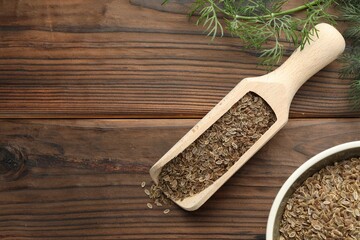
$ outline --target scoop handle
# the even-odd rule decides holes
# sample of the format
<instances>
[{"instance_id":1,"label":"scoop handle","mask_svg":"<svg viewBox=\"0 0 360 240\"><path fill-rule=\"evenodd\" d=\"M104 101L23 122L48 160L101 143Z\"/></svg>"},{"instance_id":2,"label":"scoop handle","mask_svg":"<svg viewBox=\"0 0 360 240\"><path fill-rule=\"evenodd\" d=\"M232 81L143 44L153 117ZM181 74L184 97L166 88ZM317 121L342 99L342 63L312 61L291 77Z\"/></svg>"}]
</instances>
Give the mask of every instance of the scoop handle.
<instances>
[{"instance_id":1,"label":"scoop handle","mask_svg":"<svg viewBox=\"0 0 360 240\"><path fill-rule=\"evenodd\" d=\"M339 31L331 25L324 23L320 23L314 27L318 30L316 34L312 28L314 34L311 41L305 45L303 49L298 48L281 66L269 74L274 81L280 82L286 86L290 102L297 91L307 80L321 69L336 59L345 49L345 40Z\"/></svg>"}]
</instances>

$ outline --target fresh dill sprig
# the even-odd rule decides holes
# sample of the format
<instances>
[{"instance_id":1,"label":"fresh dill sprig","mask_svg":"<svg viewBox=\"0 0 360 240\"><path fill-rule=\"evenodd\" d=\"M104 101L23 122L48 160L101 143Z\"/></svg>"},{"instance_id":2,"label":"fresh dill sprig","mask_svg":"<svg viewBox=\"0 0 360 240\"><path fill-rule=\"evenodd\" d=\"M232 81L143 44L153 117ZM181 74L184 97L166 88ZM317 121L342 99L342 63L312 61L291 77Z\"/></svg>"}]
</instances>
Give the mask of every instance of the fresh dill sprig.
<instances>
[{"instance_id":1,"label":"fresh dill sprig","mask_svg":"<svg viewBox=\"0 0 360 240\"><path fill-rule=\"evenodd\" d=\"M349 47L346 52L342 55L341 60L343 64L342 67L340 74L340 77L344 79L352 79L353 81L351 85L350 94L351 92L351 100L353 101L355 109L360 107L360 46L356 46L354 47Z\"/></svg>"},{"instance_id":2,"label":"fresh dill sprig","mask_svg":"<svg viewBox=\"0 0 360 240\"><path fill-rule=\"evenodd\" d=\"M360 0L342 0L344 1L339 1L340 9L342 13L341 18L342 20L346 21L349 25L345 31L344 35L347 41L347 48L341 59L342 63L342 68L340 73L340 77L344 79L353 79L350 92L355 108L360 108L360 45L359 47L360 39Z\"/></svg>"},{"instance_id":3,"label":"fresh dill sprig","mask_svg":"<svg viewBox=\"0 0 360 240\"><path fill-rule=\"evenodd\" d=\"M201 6L203 6L203 7L199 12L200 15L198 19L197 24L203 23L203 27L204 25L206 27L206 31L208 31L208 35L212 36L212 40L213 39L217 36L218 30L220 30L221 37L223 34L223 29L222 25L219 20L217 14L218 14L217 7L214 3L210 1L208 5L204 7L200 0L198 1ZM195 5L195 9L199 9L199 5Z\"/></svg>"},{"instance_id":4,"label":"fresh dill sprig","mask_svg":"<svg viewBox=\"0 0 360 240\"><path fill-rule=\"evenodd\" d=\"M232 36L239 37L246 48L254 49L258 51L262 60L263 65L272 66L279 63L284 53L284 42L290 42L295 47L301 46L302 48L312 39L314 32L310 31L316 24L323 21L335 23L334 16L328 13L326 10L334 4L334 0L318 0L310 1L304 4L288 10L282 10L283 6L289 0L195 0L190 11L190 16L198 15L197 24L202 24L213 40L217 36L223 36L225 27ZM302 19L292 16L292 14L300 11L306 11L306 16ZM271 39L273 44L269 46ZM170 1L165 0L164 3Z\"/></svg>"}]
</instances>

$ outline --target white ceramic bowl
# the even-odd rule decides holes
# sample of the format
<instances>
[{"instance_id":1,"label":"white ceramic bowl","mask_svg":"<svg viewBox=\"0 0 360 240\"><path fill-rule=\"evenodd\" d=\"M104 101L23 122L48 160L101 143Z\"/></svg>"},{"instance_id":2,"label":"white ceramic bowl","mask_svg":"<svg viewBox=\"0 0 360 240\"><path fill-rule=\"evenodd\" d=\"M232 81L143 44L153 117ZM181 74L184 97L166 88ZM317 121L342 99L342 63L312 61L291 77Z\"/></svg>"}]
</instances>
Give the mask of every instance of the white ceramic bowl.
<instances>
[{"instance_id":1,"label":"white ceramic bowl","mask_svg":"<svg viewBox=\"0 0 360 240\"><path fill-rule=\"evenodd\" d=\"M316 155L307 161L298 168L287 180L283 185L279 191L272 205L269 216L267 225L266 234L266 240L279 240L279 228L280 220L284 211L284 208L288 199L293 193L306 179L314 174L324 167L332 164L337 161L345 160L351 157L360 157L360 141L355 141L339 145L326 150Z\"/></svg>"}]
</instances>

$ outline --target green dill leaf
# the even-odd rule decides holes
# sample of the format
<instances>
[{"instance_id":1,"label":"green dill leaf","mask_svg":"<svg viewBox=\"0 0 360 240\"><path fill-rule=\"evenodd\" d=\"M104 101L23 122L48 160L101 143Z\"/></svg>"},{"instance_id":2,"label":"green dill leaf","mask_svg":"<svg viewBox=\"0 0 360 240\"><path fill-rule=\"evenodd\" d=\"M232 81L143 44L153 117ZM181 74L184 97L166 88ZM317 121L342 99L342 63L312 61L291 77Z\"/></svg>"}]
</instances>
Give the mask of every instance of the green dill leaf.
<instances>
[{"instance_id":1,"label":"green dill leaf","mask_svg":"<svg viewBox=\"0 0 360 240\"><path fill-rule=\"evenodd\" d=\"M273 48L267 49L263 49L261 52L260 58L262 59L261 62L264 65L268 67L269 70L273 65L274 65L279 63L283 55L284 49L283 45L278 41L276 39L274 47Z\"/></svg>"},{"instance_id":2,"label":"green dill leaf","mask_svg":"<svg viewBox=\"0 0 360 240\"><path fill-rule=\"evenodd\" d=\"M359 47L360 39L360 0L344 0L339 2L341 14L341 19L347 22L348 26L345 31L344 35L347 41L347 48L345 52L341 57L342 67L340 73L340 78L345 79L352 79L351 89L350 94L351 99L354 105L352 106L356 109L360 109L360 45Z\"/></svg>"},{"instance_id":3,"label":"green dill leaf","mask_svg":"<svg viewBox=\"0 0 360 240\"><path fill-rule=\"evenodd\" d=\"M168 0L162 0L164 1L160 4L163 5L164 5L168 3L170 1Z\"/></svg>"}]
</instances>

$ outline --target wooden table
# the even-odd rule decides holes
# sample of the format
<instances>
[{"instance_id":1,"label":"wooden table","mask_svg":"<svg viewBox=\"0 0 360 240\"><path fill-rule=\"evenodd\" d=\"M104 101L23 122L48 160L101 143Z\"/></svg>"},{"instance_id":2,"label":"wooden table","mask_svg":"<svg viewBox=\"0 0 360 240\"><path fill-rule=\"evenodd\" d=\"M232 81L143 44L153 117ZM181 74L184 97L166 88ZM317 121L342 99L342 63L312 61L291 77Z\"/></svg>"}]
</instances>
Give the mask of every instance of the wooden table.
<instances>
[{"instance_id":1,"label":"wooden table","mask_svg":"<svg viewBox=\"0 0 360 240\"><path fill-rule=\"evenodd\" d=\"M23 162L0 158L0 239L260 239L264 239L267 217L275 195L288 176L308 158L327 148L342 143L360 139L360 112L352 110L348 93L350 81L338 78L339 63L332 63L307 82L296 95L292 104L289 123L200 209L194 212L186 212L173 205L169 214L163 215L163 208L147 209L148 200L140 186L141 181L150 181L148 170L167 150L244 77L261 75L266 72L257 66L258 56L255 52L242 50L240 41L227 35L210 43L202 28L195 26L194 19L188 20L186 14L191 1L173 1L166 6L161 6L162 0L74 0L70 1L4 0L0 2L0 118L0 143L17 146L28 158ZM0 148L0 154L4 154L4 148Z\"/></svg>"}]
</instances>

